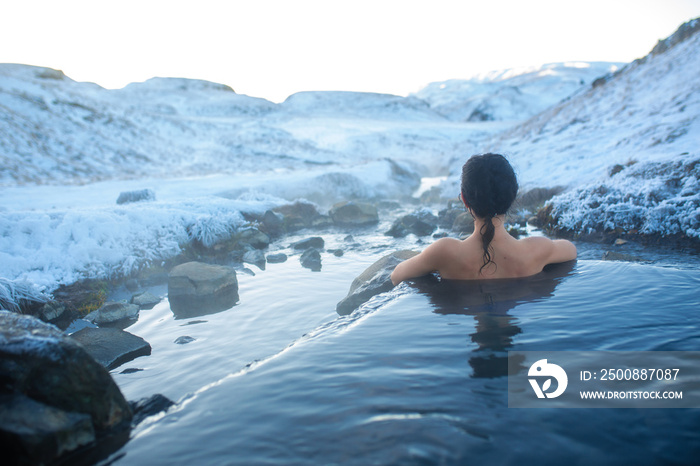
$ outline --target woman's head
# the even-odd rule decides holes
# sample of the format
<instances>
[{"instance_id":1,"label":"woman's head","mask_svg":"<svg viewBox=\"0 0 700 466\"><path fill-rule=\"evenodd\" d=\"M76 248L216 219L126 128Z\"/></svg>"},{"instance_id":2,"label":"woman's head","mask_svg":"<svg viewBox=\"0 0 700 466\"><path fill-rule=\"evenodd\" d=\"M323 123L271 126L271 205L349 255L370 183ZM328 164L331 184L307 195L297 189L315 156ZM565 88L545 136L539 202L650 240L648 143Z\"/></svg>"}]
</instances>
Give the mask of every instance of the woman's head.
<instances>
[{"instance_id":1,"label":"woman's head","mask_svg":"<svg viewBox=\"0 0 700 466\"><path fill-rule=\"evenodd\" d=\"M463 166L462 171L461 192L464 203L474 216L484 221L481 231L484 250L484 263L481 267L482 271L491 261L490 244L496 231L492 221L493 217L506 213L514 201L518 190L518 183L513 169L507 160L502 155L488 153L488 154L472 156Z\"/></svg>"},{"instance_id":2,"label":"woman's head","mask_svg":"<svg viewBox=\"0 0 700 466\"><path fill-rule=\"evenodd\" d=\"M490 218L506 213L515 199L518 189L516 176L510 164L501 154L488 154L472 156L464 165L462 169L461 192L464 201L475 216L484 219Z\"/></svg>"}]
</instances>

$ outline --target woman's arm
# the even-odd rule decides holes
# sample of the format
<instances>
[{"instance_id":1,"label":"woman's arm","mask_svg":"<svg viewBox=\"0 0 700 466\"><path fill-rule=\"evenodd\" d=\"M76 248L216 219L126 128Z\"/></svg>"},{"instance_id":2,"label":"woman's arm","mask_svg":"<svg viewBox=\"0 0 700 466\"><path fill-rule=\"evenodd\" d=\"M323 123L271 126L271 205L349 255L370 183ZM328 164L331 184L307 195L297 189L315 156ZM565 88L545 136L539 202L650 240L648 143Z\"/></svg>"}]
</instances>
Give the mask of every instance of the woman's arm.
<instances>
[{"instance_id":1,"label":"woman's arm","mask_svg":"<svg viewBox=\"0 0 700 466\"><path fill-rule=\"evenodd\" d=\"M391 275L391 282L395 285L407 279L423 276L439 269L441 263L441 259L450 240L446 237L433 243L419 254L398 264Z\"/></svg>"}]
</instances>

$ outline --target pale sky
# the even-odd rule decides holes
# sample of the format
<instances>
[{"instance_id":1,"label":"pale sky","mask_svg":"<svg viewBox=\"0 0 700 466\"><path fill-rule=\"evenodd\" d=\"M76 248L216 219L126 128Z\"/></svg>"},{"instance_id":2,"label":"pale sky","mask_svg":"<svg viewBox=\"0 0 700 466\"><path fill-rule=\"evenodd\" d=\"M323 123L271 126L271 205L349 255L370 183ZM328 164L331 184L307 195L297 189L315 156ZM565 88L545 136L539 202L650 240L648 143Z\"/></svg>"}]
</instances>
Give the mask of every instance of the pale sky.
<instances>
[{"instance_id":1,"label":"pale sky","mask_svg":"<svg viewBox=\"0 0 700 466\"><path fill-rule=\"evenodd\" d=\"M390 93L404 95L414 92L431 82L464 78L486 71L564 61L611 61L628 62L647 54L657 41L673 33L681 23L700 16L700 0L480 0L401 0L251 0L247 1L199 0L4 0L0 6L0 63L20 63L61 69L74 80L95 82L106 88L118 88L156 76L194 78L229 84L236 92L280 102L294 92L309 90L341 90Z\"/></svg>"}]
</instances>

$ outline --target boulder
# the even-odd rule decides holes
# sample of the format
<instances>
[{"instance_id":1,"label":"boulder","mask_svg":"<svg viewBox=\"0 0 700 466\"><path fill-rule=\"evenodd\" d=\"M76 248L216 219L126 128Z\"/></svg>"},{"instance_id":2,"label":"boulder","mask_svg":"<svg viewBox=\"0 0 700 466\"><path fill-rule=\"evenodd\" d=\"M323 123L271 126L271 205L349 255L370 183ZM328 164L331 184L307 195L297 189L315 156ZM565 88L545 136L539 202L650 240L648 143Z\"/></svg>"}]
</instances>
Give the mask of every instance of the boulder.
<instances>
[{"instance_id":1,"label":"boulder","mask_svg":"<svg viewBox=\"0 0 700 466\"><path fill-rule=\"evenodd\" d=\"M63 315L67 307L63 304L55 301L50 301L41 306L38 312L38 317L45 321L51 321L56 319Z\"/></svg>"},{"instance_id":2,"label":"boulder","mask_svg":"<svg viewBox=\"0 0 700 466\"><path fill-rule=\"evenodd\" d=\"M139 310L139 306L134 304L129 304L121 302L107 302L97 310L90 313L84 319L99 325L103 325L113 323L127 319L134 319L138 317Z\"/></svg>"},{"instance_id":3,"label":"boulder","mask_svg":"<svg viewBox=\"0 0 700 466\"><path fill-rule=\"evenodd\" d=\"M292 249L299 250L305 250L311 248L323 249L325 245L323 238L319 237L311 237L296 242L291 245Z\"/></svg>"},{"instance_id":4,"label":"boulder","mask_svg":"<svg viewBox=\"0 0 700 466\"><path fill-rule=\"evenodd\" d=\"M114 328L83 328L69 337L79 342L92 357L110 371L140 356L146 356L151 354L151 347L148 342L137 336L122 330Z\"/></svg>"},{"instance_id":5,"label":"boulder","mask_svg":"<svg viewBox=\"0 0 700 466\"><path fill-rule=\"evenodd\" d=\"M387 255L381 258L369 267L357 277L353 281L346 297L337 304L336 311L339 315L347 315L351 313L361 305L377 294L387 291L393 288L390 276L395 267L401 262L418 254L416 251L404 250L400 250Z\"/></svg>"},{"instance_id":6,"label":"boulder","mask_svg":"<svg viewBox=\"0 0 700 466\"><path fill-rule=\"evenodd\" d=\"M379 220L377 208L370 204L364 203L350 202L342 202L334 205L329 212L330 217L335 225L345 227L359 227L377 224Z\"/></svg>"},{"instance_id":7,"label":"boulder","mask_svg":"<svg viewBox=\"0 0 700 466\"><path fill-rule=\"evenodd\" d=\"M411 233L417 236L428 236L437 228L438 218L427 209L422 209L402 217L394 222L391 228L384 234L388 236L399 237L403 237Z\"/></svg>"},{"instance_id":8,"label":"boulder","mask_svg":"<svg viewBox=\"0 0 700 466\"><path fill-rule=\"evenodd\" d=\"M122 204L138 202L147 201L155 201L156 197L154 191L150 189L142 189L133 191L121 192L116 202L120 205Z\"/></svg>"},{"instance_id":9,"label":"boulder","mask_svg":"<svg viewBox=\"0 0 700 466\"><path fill-rule=\"evenodd\" d=\"M3 384L0 400L0 440L3 445L3 462L10 464L37 464L54 462L66 454L86 446L98 446L118 438L121 444L127 440L132 414L130 407L105 368L93 359L79 343L65 335L56 327L29 316L0 311L0 378Z\"/></svg>"},{"instance_id":10,"label":"boulder","mask_svg":"<svg viewBox=\"0 0 700 466\"><path fill-rule=\"evenodd\" d=\"M214 313L228 309L235 305L239 298L238 293L238 285L235 270L227 267L196 262L189 262L174 267L169 274L168 287L168 297L171 309L177 318L183 318Z\"/></svg>"},{"instance_id":11,"label":"boulder","mask_svg":"<svg viewBox=\"0 0 700 466\"><path fill-rule=\"evenodd\" d=\"M301 265L306 268L310 269L313 271L320 271L322 267L321 258L320 252L316 249L311 248L304 251L300 258Z\"/></svg>"}]
</instances>

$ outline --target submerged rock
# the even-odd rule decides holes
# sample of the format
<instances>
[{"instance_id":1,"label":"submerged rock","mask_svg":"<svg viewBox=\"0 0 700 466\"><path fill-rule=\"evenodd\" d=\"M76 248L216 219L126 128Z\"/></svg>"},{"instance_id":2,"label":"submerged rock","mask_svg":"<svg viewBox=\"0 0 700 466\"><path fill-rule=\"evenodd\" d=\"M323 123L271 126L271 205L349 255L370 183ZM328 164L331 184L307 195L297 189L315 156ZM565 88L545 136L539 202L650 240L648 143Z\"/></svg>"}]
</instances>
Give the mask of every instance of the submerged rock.
<instances>
[{"instance_id":1,"label":"submerged rock","mask_svg":"<svg viewBox=\"0 0 700 466\"><path fill-rule=\"evenodd\" d=\"M357 227L373 225L379 222L378 212L376 207L370 204L351 202L342 202L334 205L329 212L329 214L335 225L346 227Z\"/></svg>"},{"instance_id":2,"label":"submerged rock","mask_svg":"<svg viewBox=\"0 0 700 466\"><path fill-rule=\"evenodd\" d=\"M168 286L168 297L171 309L177 318L183 318L214 313L228 309L235 305L239 298L238 293L238 285L235 270L227 267L196 262L190 262L174 267L169 275Z\"/></svg>"},{"instance_id":3,"label":"submerged rock","mask_svg":"<svg viewBox=\"0 0 700 466\"><path fill-rule=\"evenodd\" d=\"M154 191L150 189L142 189L133 191L121 192L116 202L120 205L122 204L138 202L147 201L155 201L156 197Z\"/></svg>"},{"instance_id":4,"label":"submerged rock","mask_svg":"<svg viewBox=\"0 0 700 466\"><path fill-rule=\"evenodd\" d=\"M134 414L132 424L134 427L140 423L146 418L160 413L166 411L171 407L175 405L173 401L161 394L156 394L152 396L135 401L130 401L129 404Z\"/></svg>"},{"instance_id":5,"label":"submerged rock","mask_svg":"<svg viewBox=\"0 0 700 466\"><path fill-rule=\"evenodd\" d=\"M339 315L347 315L351 313L361 305L376 295L383 292L388 291L393 288L390 276L395 267L401 262L418 254L418 251L400 250L387 255L381 258L369 267L357 277L353 281L347 296L337 304L336 311Z\"/></svg>"},{"instance_id":6,"label":"submerged rock","mask_svg":"<svg viewBox=\"0 0 700 466\"><path fill-rule=\"evenodd\" d=\"M146 356L151 354L151 348L150 344L140 337L116 328L84 328L69 337L80 343L93 358L109 370L114 369L140 356Z\"/></svg>"},{"instance_id":7,"label":"submerged rock","mask_svg":"<svg viewBox=\"0 0 700 466\"><path fill-rule=\"evenodd\" d=\"M123 442L127 441L132 414L130 407L105 368L95 361L79 343L63 334L60 330L33 317L0 311L0 379L4 382L0 399L0 437L3 443L3 460L9 464L37 464L57 461L61 456L86 446L99 446L104 438L124 435Z\"/></svg>"},{"instance_id":8,"label":"submerged rock","mask_svg":"<svg viewBox=\"0 0 700 466\"><path fill-rule=\"evenodd\" d=\"M637 262L641 262L646 260L641 257L629 254L621 253L614 251L606 251L603 255L602 259L608 261L620 261Z\"/></svg>"},{"instance_id":9,"label":"submerged rock","mask_svg":"<svg viewBox=\"0 0 700 466\"><path fill-rule=\"evenodd\" d=\"M189 336L181 336L174 340L174 343L180 345L184 345L195 341L197 340L193 337Z\"/></svg>"},{"instance_id":10,"label":"submerged rock","mask_svg":"<svg viewBox=\"0 0 700 466\"><path fill-rule=\"evenodd\" d=\"M313 271L320 271L322 267L321 258L320 252L316 249L312 248L307 250L303 252L300 258L301 265L306 268L310 269Z\"/></svg>"}]
</instances>

